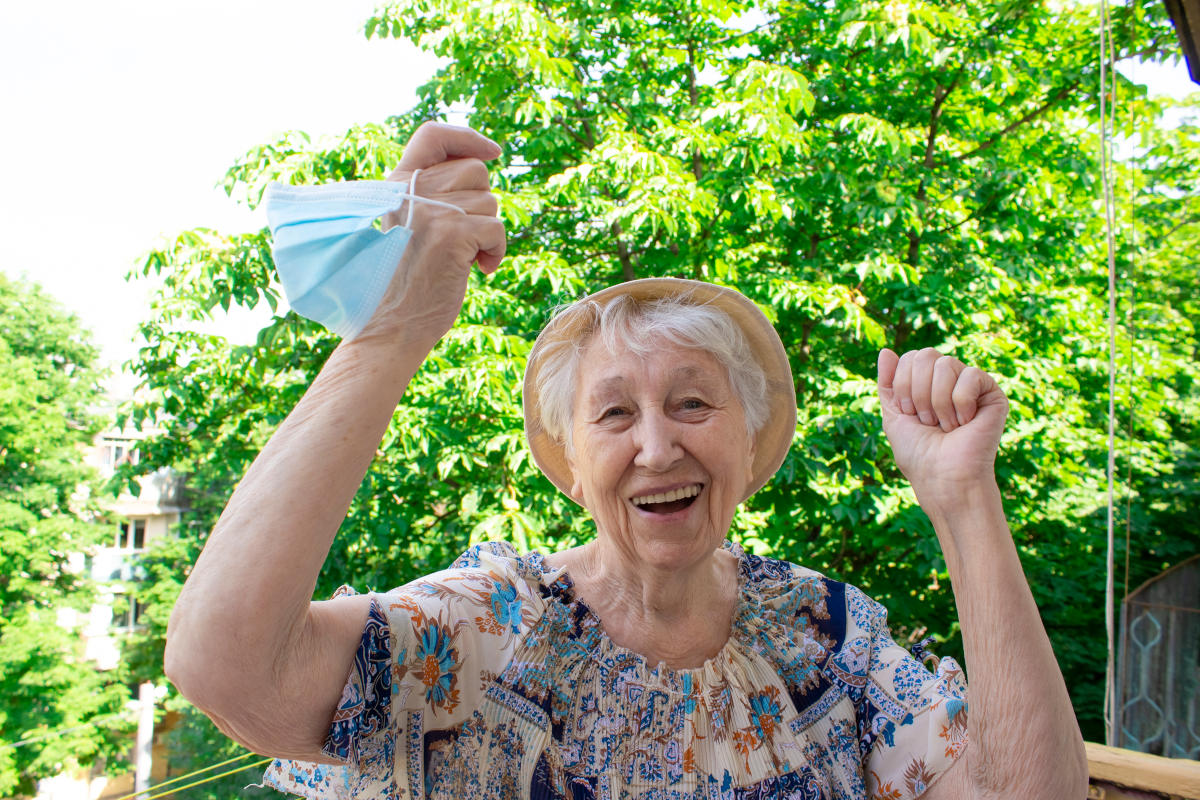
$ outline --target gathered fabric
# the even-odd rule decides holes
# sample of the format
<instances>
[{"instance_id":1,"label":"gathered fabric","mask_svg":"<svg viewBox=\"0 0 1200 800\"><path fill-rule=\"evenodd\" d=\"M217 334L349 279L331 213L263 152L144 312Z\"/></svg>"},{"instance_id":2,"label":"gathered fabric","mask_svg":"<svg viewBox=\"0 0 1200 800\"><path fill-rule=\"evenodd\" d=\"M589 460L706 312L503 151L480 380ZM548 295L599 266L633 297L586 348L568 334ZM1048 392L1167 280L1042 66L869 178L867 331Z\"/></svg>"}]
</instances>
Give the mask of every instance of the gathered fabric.
<instances>
[{"instance_id":1,"label":"gathered fabric","mask_svg":"<svg viewBox=\"0 0 1200 800\"><path fill-rule=\"evenodd\" d=\"M724 545L739 558L739 599L729 640L718 654L697 669L668 669L614 643L588 606L576 598L567 571L550 567L540 553L519 554L507 543L486 543L469 549L448 569L372 598L368 620L323 752L343 763L333 766L277 759L268 769L264 782L290 794L333 800L516 800L656 800L794 798L798 800L905 800L922 795L966 750L966 686L958 663L943 657L932 672L889 636L885 609L856 588L791 563L749 555L732 542Z\"/></svg>"}]
</instances>

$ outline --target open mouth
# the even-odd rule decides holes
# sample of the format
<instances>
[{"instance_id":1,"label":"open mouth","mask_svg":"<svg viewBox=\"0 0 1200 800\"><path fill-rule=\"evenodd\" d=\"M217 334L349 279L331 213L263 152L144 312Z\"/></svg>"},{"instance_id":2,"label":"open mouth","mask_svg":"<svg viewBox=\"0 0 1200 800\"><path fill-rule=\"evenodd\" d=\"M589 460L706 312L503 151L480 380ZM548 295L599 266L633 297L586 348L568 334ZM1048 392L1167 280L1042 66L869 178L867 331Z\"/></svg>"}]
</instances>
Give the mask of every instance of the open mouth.
<instances>
[{"instance_id":1,"label":"open mouth","mask_svg":"<svg viewBox=\"0 0 1200 800\"><path fill-rule=\"evenodd\" d=\"M639 508L657 514L668 514L684 510L694 503L703 486L699 484L694 484L662 493L651 494L632 498L632 503Z\"/></svg>"}]
</instances>

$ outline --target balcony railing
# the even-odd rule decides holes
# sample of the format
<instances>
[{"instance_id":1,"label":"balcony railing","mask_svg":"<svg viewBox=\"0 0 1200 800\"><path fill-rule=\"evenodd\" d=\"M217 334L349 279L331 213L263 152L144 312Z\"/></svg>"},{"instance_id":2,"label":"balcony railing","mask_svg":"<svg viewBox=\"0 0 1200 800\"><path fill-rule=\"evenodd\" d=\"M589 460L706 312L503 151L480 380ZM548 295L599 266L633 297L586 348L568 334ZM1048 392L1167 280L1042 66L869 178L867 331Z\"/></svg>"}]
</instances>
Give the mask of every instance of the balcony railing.
<instances>
[{"instance_id":1,"label":"balcony railing","mask_svg":"<svg viewBox=\"0 0 1200 800\"><path fill-rule=\"evenodd\" d=\"M1200 762L1186 759L1164 757L1087 742L1086 746L1091 780L1089 796L1092 800L1142 800L1146 797L1200 799Z\"/></svg>"}]
</instances>

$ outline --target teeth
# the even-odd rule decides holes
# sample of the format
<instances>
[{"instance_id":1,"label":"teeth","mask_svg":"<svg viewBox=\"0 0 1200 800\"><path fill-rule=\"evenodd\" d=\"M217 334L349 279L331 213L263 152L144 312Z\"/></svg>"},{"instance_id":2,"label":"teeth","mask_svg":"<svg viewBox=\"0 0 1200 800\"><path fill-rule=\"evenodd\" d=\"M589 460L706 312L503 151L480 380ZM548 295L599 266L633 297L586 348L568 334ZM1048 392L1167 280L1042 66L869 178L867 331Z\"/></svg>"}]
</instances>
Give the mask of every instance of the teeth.
<instances>
[{"instance_id":1,"label":"teeth","mask_svg":"<svg viewBox=\"0 0 1200 800\"><path fill-rule=\"evenodd\" d=\"M632 501L635 505L641 505L670 502L698 495L701 487L698 483L693 485L677 489L667 492L637 497L633 498Z\"/></svg>"}]
</instances>

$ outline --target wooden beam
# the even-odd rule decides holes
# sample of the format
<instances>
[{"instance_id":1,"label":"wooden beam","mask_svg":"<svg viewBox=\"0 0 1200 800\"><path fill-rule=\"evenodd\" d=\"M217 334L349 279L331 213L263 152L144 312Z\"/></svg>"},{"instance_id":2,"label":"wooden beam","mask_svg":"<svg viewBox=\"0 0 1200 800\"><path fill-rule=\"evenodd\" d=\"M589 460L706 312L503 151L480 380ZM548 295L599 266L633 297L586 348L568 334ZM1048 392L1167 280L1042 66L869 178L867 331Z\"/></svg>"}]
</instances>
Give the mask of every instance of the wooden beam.
<instances>
[{"instance_id":1,"label":"wooden beam","mask_svg":"<svg viewBox=\"0 0 1200 800\"><path fill-rule=\"evenodd\" d=\"M1194 800L1200 800L1200 762L1186 759L1169 758L1087 742L1085 744L1089 765L1089 774L1092 779L1143 791L1147 791Z\"/></svg>"},{"instance_id":2,"label":"wooden beam","mask_svg":"<svg viewBox=\"0 0 1200 800\"><path fill-rule=\"evenodd\" d=\"M1200 0L1163 0L1175 28L1189 69L1189 74L1194 83L1200 84Z\"/></svg>"}]
</instances>

